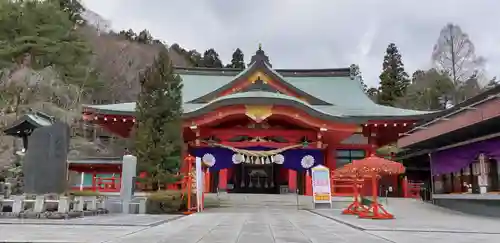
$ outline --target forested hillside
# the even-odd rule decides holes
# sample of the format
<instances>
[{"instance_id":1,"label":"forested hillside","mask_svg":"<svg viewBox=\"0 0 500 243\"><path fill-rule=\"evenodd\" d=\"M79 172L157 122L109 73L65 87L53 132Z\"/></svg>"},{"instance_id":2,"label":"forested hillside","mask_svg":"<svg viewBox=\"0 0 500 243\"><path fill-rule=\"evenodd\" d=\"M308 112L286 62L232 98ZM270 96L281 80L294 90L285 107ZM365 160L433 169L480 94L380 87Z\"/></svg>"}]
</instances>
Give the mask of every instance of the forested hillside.
<instances>
[{"instance_id":1,"label":"forested hillside","mask_svg":"<svg viewBox=\"0 0 500 243\"><path fill-rule=\"evenodd\" d=\"M81 104L103 104L135 101L139 92L139 77L142 71L151 64L160 50L167 49L173 66L245 69L244 54L239 48L235 50L229 63L224 64L214 48L202 51L184 49L178 44L165 42L157 39L146 29L137 33L132 30L111 31L109 22L81 5L78 0L48 0L44 1L26 0L22 1L0 0L0 130L30 109L41 111L66 121L73 126L72 157L120 155L127 143L118 138L107 139L104 131L92 132L95 128L81 122ZM484 74L485 59L477 54L471 39L458 25L446 24L438 36L433 52L428 54L432 63L431 69L417 70L411 75L405 71L403 56L395 43L389 43L381 60L382 68L378 87L369 87L364 83L360 66L355 64L351 65L352 74L359 77L363 89L375 102L385 105L418 110L437 110L451 106L471 97L486 89L497 85L497 80ZM17 145L12 138L0 135L0 165L12 162Z\"/></svg>"},{"instance_id":2,"label":"forested hillside","mask_svg":"<svg viewBox=\"0 0 500 243\"><path fill-rule=\"evenodd\" d=\"M68 122L74 129L71 146L73 151L69 154L77 157L93 155L101 155L108 156L120 154L121 150L126 143L117 138L111 141L101 141L98 136L84 138L82 130L93 129L82 123L80 109L82 104L134 101L139 91L138 76L141 71L150 64L161 48L167 47L160 42L146 42L138 40L131 40L119 34L104 32L94 25L88 24L80 15L84 10L78 2L70 0L64 1L55 0L43 1L16 1L0 0L0 36L4 37L0 43L0 128L5 127L30 109L41 111ZM20 141L14 141L12 137L0 136L0 166L8 164L15 159L14 151L19 149ZM186 66L191 65L185 57L171 48L173 65Z\"/></svg>"},{"instance_id":3,"label":"forested hillside","mask_svg":"<svg viewBox=\"0 0 500 243\"><path fill-rule=\"evenodd\" d=\"M127 142L119 138L103 139L111 136L97 127L97 132L88 132L95 129L89 124L84 124L81 120L81 104L103 104L135 101L140 88L138 79L142 71L152 63L156 55L165 47L168 51L173 65L183 67L223 67L222 63L214 49L207 50L202 54L195 50L186 50L176 43L170 45L154 38L146 29L137 33L132 30L127 30L114 32L110 30L109 23L95 13L85 9L77 0L18 1L0 0L0 36L4 37L0 43L0 129L31 109L44 112L67 122L73 126L72 151L70 155L75 157L120 155ZM20 149L21 143L10 137L0 135L0 166L8 164L14 160L14 151ZM244 68L243 53L238 48L234 61L226 67Z\"/></svg>"}]
</instances>

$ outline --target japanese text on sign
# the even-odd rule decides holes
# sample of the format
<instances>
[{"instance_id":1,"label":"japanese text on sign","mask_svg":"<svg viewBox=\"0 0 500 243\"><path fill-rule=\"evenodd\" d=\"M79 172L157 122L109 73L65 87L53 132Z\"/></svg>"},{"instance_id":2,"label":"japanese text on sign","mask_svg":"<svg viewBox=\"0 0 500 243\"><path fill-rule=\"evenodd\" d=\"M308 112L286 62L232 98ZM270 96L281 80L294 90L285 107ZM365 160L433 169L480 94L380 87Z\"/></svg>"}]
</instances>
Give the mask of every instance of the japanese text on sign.
<instances>
[{"instance_id":1,"label":"japanese text on sign","mask_svg":"<svg viewBox=\"0 0 500 243\"><path fill-rule=\"evenodd\" d=\"M323 166L317 166L312 169L312 179L313 193L313 197L314 203L330 203L331 205L331 195L330 178L330 174L329 169Z\"/></svg>"}]
</instances>

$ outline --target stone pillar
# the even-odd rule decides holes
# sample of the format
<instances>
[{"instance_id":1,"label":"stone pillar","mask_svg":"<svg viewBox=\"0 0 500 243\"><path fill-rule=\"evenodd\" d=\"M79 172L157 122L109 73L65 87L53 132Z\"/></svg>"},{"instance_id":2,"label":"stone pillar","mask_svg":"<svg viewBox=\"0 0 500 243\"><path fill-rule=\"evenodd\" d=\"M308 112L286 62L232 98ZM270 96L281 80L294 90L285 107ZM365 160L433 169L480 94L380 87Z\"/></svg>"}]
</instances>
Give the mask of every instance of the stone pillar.
<instances>
[{"instance_id":1,"label":"stone pillar","mask_svg":"<svg viewBox=\"0 0 500 243\"><path fill-rule=\"evenodd\" d=\"M90 199L88 204L87 205L87 210L96 210L97 208L97 197L93 196L95 197L91 197L88 199Z\"/></svg>"},{"instance_id":2,"label":"stone pillar","mask_svg":"<svg viewBox=\"0 0 500 243\"><path fill-rule=\"evenodd\" d=\"M146 214L146 204L147 198L140 198L139 203L139 212L137 213L142 214Z\"/></svg>"},{"instance_id":3,"label":"stone pillar","mask_svg":"<svg viewBox=\"0 0 500 243\"><path fill-rule=\"evenodd\" d=\"M44 208L45 200L45 196L41 195L37 195L39 196L36 196L34 205L33 212L38 213L39 213L43 212L45 207Z\"/></svg>"},{"instance_id":4,"label":"stone pillar","mask_svg":"<svg viewBox=\"0 0 500 243\"><path fill-rule=\"evenodd\" d=\"M0 185L3 189L3 196L5 199L9 199L11 197L12 189L12 184L10 183L4 183L2 187L2 185ZM1 194L0 196L2 196Z\"/></svg>"},{"instance_id":5,"label":"stone pillar","mask_svg":"<svg viewBox=\"0 0 500 243\"><path fill-rule=\"evenodd\" d=\"M84 203L85 205L84 197L80 196L76 197L75 196L74 207L74 211L84 211Z\"/></svg>"},{"instance_id":6,"label":"stone pillar","mask_svg":"<svg viewBox=\"0 0 500 243\"><path fill-rule=\"evenodd\" d=\"M228 173L227 169L221 169L219 172L219 181L218 186L220 191L226 191L227 189L227 181Z\"/></svg>"},{"instance_id":7,"label":"stone pillar","mask_svg":"<svg viewBox=\"0 0 500 243\"><path fill-rule=\"evenodd\" d=\"M61 213L68 213L69 211L70 205L70 201L68 197L62 196L59 198L58 207L58 212Z\"/></svg>"},{"instance_id":8,"label":"stone pillar","mask_svg":"<svg viewBox=\"0 0 500 243\"><path fill-rule=\"evenodd\" d=\"M480 191L480 194L484 194L487 193L488 181L488 174L486 170L486 161L487 159L484 153L481 153L478 158L479 162L479 167L478 183Z\"/></svg>"},{"instance_id":9,"label":"stone pillar","mask_svg":"<svg viewBox=\"0 0 500 243\"><path fill-rule=\"evenodd\" d=\"M130 155L123 156L122 170L121 181L120 196L122 203L122 213L128 214L130 210L130 203L133 197L133 193L135 180L133 179L136 177L137 157Z\"/></svg>"},{"instance_id":10,"label":"stone pillar","mask_svg":"<svg viewBox=\"0 0 500 243\"><path fill-rule=\"evenodd\" d=\"M23 211L24 209L24 202L25 196L19 196L15 195L17 196L13 196L13 203L12 212L15 213L19 213Z\"/></svg>"},{"instance_id":11,"label":"stone pillar","mask_svg":"<svg viewBox=\"0 0 500 243\"><path fill-rule=\"evenodd\" d=\"M292 193L296 193L297 187L297 172L295 170L289 169L288 170L288 178L289 192Z\"/></svg>"}]
</instances>

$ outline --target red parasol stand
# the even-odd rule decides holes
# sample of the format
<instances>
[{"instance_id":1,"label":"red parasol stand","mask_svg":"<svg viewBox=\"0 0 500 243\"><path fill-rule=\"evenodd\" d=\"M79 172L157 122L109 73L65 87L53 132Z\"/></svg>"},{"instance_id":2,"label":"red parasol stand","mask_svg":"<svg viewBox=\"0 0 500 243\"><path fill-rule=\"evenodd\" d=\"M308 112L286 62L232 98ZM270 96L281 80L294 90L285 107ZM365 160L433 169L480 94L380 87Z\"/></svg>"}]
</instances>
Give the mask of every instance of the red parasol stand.
<instances>
[{"instance_id":1,"label":"red parasol stand","mask_svg":"<svg viewBox=\"0 0 500 243\"><path fill-rule=\"evenodd\" d=\"M342 214L353 215L357 215L361 212L365 212L368 208L362 204L359 200L360 193L359 190L362 184L360 184L364 181L360 179L356 172L352 173L354 172L349 168L353 164L348 164L334 171L334 178L349 178L353 180L354 184L353 183L354 200L347 208L342 211Z\"/></svg>"},{"instance_id":2,"label":"red parasol stand","mask_svg":"<svg viewBox=\"0 0 500 243\"><path fill-rule=\"evenodd\" d=\"M400 163L389 160L375 156L376 155L372 155L364 159L359 160L355 160L352 162L351 171L362 175L371 177L372 181L372 193L373 197L371 205L367 208L369 209L358 214L359 218L382 219L393 219L394 217L392 214L388 213L382 205L378 203L377 197L378 193L378 180L381 175L401 174L405 172L404 166Z\"/></svg>"}]
</instances>

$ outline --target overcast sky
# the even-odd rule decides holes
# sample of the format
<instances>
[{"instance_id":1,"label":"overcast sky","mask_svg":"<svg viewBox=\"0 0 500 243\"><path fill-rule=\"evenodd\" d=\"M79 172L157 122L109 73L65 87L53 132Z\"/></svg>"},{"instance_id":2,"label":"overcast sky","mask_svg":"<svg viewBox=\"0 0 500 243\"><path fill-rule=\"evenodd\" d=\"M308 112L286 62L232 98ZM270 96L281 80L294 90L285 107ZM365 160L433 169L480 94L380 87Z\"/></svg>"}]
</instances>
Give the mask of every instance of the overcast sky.
<instances>
[{"instance_id":1,"label":"overcast sky","mask_svg":"<svg viewBox=\"0 0 500 243\"><path fill-rule=\"evenodd\" d=\"M112 28L118 30L131 28L137 32L143 29L148 29L154 37L162 40L169 44L178 43L184 48L202 51L214 47L226 64L230 60L232 52L237 48L242 49L248 62L260 42L270 58L274 68L327 68L346 67L353 63L359 64L367 85L377 85L385 49L390 42L396 43L402 55L407 72L411 75L415 69L429 68L432 49L442 27L449 22L457 23L468 34L475 45L478 53L487 59L487 71L490 76L500 75L500 18L498 14L500 7L500 0L342 0L182 0L82 0L87 7L112 23Z\"/></svg>"}]
</instances>

